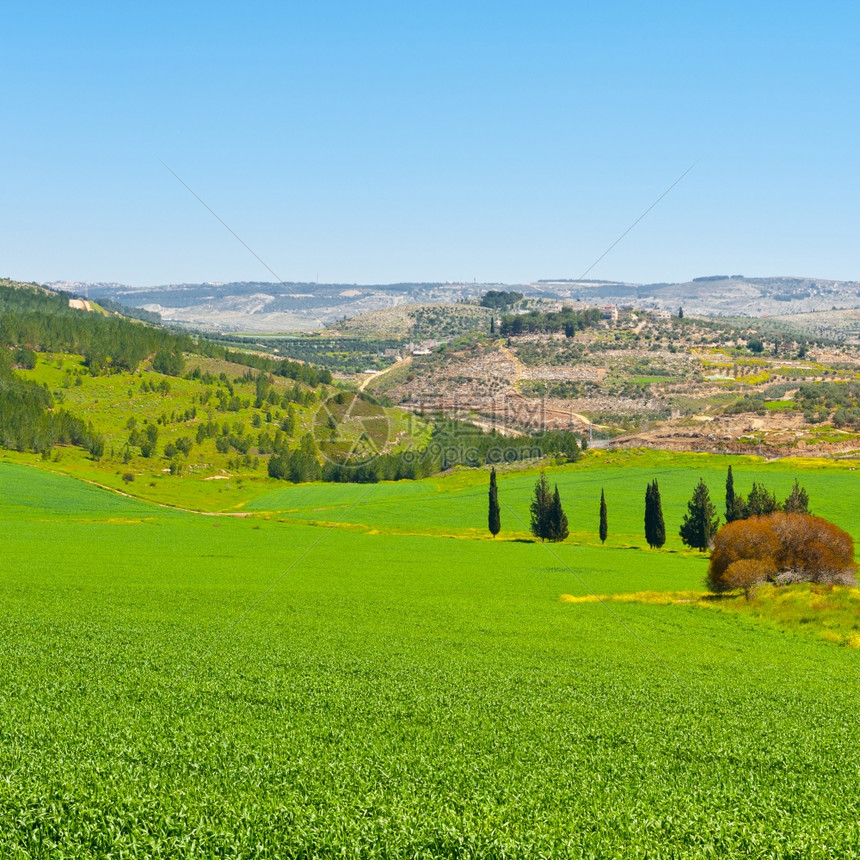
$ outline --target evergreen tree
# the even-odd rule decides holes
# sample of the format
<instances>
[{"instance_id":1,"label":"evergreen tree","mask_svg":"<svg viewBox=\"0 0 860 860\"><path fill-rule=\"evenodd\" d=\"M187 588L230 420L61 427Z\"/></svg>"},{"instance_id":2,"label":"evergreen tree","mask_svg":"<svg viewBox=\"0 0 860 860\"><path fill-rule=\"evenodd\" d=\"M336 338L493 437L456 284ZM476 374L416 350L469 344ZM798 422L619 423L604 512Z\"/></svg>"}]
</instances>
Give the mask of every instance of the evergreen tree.
<instances>
[{"instance_id":1,"label":"evergreen tree","mask_svg":"<svg viewBox=\"0 0 860 860\"><path fill-rule=\"evenodd\" d=\"M679 532L682 540L687 546L703 551L707 549L712 539L719 527L719 518L709 496L709 490L701 478L688 505L688 511L685 515Z\"/></svg>"},{"instance_id":2,"label":"evergreen tree","mask_svg":"<svg viewBox=\"0 0 860 860\"><path fill-rule=\"evenodd\" d=\"M489 497L488 528L494 538L500 532L500 512L498 500L496 472L493 466L490 476Z\"/></svg>"},{"instance_id":3,"label":"evergreen tree","mask_svg":"<svg viewBox=\"0 0 860 860\"><path fill-rule=\"evenodd\" d=\"M548 523L550 510L553 502L553 498L549 490L545 474L541 472L540 477L535 486L533 499L530 506L531 521L530 526L532 534L544 541L549 533Z\"/></svg>"},{"instance_id":4,"label":"evergreen tree","mask_svg":"<svg viewBox=\"0 0 860 860\"><path fill-rule=\"evenodd\" d=\"M733 475L731 466L729 466L726 482L726 507L725 518L727 523L747 518L749 515L748 503L744 496L735 493Z\"/></svg>"},{"instance_id":5,"label":"evergreen tree","mask_svg":"<svg viewBox=\"0 0 860 860\"><path fill-rule=\"evenodd\" d=\"M561 504L558 488L556 483L547 519L547 539L554 542L564 541L568 536L568 521Z\"/></svg>"},{"instance_id":6,"label":"evergreen tree","mask_svg":"<svg viewBox=\"0 0 860 860\"><path fill-rule=\"evenodd\" d=\"M726 481L726 493L725 497L726 513L725 515L726 523L730 523L736 519L735 514L735 508L736 502L734 488L733 474L731 465L729 464Z\"/></svg>"},{"instance_id":7,"label":"evergreen tree","mask_svg":"<svg viewBox=\"0 0 860 860\"><path fill-rule=\"evenodd\" d=\"M657 480L655 479L647 486L645 500L645 535L650 548L661 548L665 543L666 538L660 493Z\"/></svg>"},{"instance_id":8,"label":"evergreen tree","mask_svg":"<svg viewBox=\"0 0 860 860\"><path fill-rule=\"evenodd\" d=\"M746 505L745 518L751 516L766 516L780 509L780 505L776 498L774 493L770 492L762 485L753 483Z\"/></svg>"},{"instance_id":9,"label":"evergreen tree","mask_svg":"<svg viewBox=\"0 0 860 860\"><path fill-rule=\"evenodd\" d=\"M808 492L803 488L799 487L798 481L795 480L792 490L783 505L783 510L787 513L797 513L810 514Z\"/></svg>"},{"instance_id":10,"label":"evergreen tree","mask_svg":"<svg viewBox=\"0 0 860 860\"><path fill-rule=\"evenodd\" d=\"M602 488L601 493L599 520L599 534L602 544L605 543L608 533L607 507L606 505L604 492Z\"/></svg>"},{"instance_id":11,"label":"evergreen tree","mask_svg":"<svg viewBox=\"0 0 860 860\"><path fill-rule=\"evenodd\" d=\"M684 318L684 314L683 307L679 307L678 313L678 317L679 319L683 319Z\"/></svg>"}]
</instances>

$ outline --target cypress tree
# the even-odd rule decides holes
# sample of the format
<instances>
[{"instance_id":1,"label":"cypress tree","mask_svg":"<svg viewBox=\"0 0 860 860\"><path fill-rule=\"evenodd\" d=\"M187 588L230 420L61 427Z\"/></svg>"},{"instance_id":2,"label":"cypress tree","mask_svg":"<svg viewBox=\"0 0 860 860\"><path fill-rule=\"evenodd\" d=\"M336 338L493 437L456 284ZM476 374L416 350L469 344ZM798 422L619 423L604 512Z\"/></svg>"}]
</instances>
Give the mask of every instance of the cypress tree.
<instances>
[{"instance_id":1,"label":"cypress tree","mask_svg":"<svg viewBox=\"0 0 860 860\"><path fill-rule=\"evenodd\" d=\"M646 488L645 505L645 535L650 548L661 548L665 543L666 538L660 493L657 481L655 478Z\"/></svg>"},{"instance_id":2,"label":"cypress tree","mask_svg":"<svg viewBox=\"0 0 860 860\"><path fill-rule=\"evenodd\" d=\"M719 517L710 499L707 487L701 478L688 505L688 511L685 515L679 532L682 540L687 546L703 551L707 549L712 539L719 527Z\"/></svg>"},{"instance_id":3,"label":"cypress tree","mask_svg":"<svg viewBox=\"0 0 860 860\"><path fill-rule=\"evenodd\" d=\"M556 483L548 515L547 532L547 538L552 541L557 542L564 541L568 536L568 521L561 504L558 488Z\"/></svg>"},{"instance_id":4,"label":"cypress tree","mask_svg":"<svg viewBox=\"0 0 860 860\"><path fill-rule=\"evenodd\" d=\"M728 523L747 518L750 514L747 501L744 496L735 493L732 467L729 465L726 482L726 523Z\"/></svg>"},{"instance_id":5,"label":"cypress tree","mask_svg":"<svg viewBox=\"0 0 860 860\"><path fill-rule=\"evenodd\" d=\"M732 468L729 464L726 481L726 493L725 497L726 513L725 518L727 523L733 522L735 518L735 506L736 504Z\"/></svg>"},{"instance_id":6,"label":"cypress tree","mask_svg":"<svg viewBox=\"0 0 860 860\"><path fill-rule=\"evenodd\" d=\"M599 520L599 534L602 544L605 543L608 533L607 507L606 505L604 492L602 488L601 493Z\"/></svg>"},{"instance_id":7,"label":"cypress tree","mask_svg":"<svg viewBox=\"0 0 860 860\"><path fill-rule=\"evenodd\" d=\"M494 538L500 532L500 512L498 500L496 472L494 466L490 474L489 497L488 526L490 532Z\"/></svg>"},{"instance_id":8,"label":"cypress tree","mask_svg":"<svg viewBox=\"0 0 860 860\"><path fill-rule=\"evenodd\" d=\"M548 487L548 483L545 474L541 472L540 477L535 486L533 499L530 506L530 526L532 534L542 540L546 539L549 533L548 526L549 513L552 505L553 499Z\"/></svg>"},{"instance_id":9,"label":"cypress tree","mask_svg":"<svg viewBox=\"0 0 860 860\"><path fill-rule=\"evenodd\" d=\"M651 541L652 536L653 510L653 496L652 483L649 482L646 487L645 500L645 511L644 518L645 536L649 546L653 548Z\"/></svg>"}]
</instances>

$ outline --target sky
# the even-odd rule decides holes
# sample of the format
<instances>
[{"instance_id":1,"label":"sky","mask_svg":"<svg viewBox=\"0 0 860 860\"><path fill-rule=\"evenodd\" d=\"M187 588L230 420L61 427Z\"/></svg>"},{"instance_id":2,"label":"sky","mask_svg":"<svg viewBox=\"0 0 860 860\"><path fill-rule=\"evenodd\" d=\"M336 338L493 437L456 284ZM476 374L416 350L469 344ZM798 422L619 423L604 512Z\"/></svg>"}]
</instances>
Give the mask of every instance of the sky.
<instances>
[{"instance_id":1,"label":"sky","mask_svg":"<svg viewBox=\"0 0 860 860\"><path fill-rule=\"evenodd\" d=\"M693 168L587 276L643 282L686 280L711 274L799 275L860 280L860 67L856 60L860 6L848 3L738 2L413 2L41 3L4 4L0 61L0 275L25 280L109 281L135 285L244 280L377 283L408 281L520 282L581 276L692 164ZM170 173L171 169L255 252L256 258Z\"/></svg>"}]
</instances>

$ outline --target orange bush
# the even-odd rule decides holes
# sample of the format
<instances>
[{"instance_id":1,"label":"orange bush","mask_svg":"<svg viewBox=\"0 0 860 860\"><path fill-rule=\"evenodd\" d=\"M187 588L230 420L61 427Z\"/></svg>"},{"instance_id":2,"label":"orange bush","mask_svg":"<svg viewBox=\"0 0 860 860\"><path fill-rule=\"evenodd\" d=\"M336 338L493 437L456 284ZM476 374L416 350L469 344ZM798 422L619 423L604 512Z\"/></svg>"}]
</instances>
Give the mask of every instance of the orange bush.
<instances>
[{"instance_id":1,"label":"orange bush","mask_svg":"<svg viewBox=\"0 0 860 860\"><path fill-rule=\"evenodd\" d=\"M850 535L824 519L804 514L779 512L769 515L736 521L726 525L715 535L707 579L708 587L717 592L740 587L746 590L758 582L771 581L779 584L805 581L821 583L855 584L857 567L854 561L854 545Z\"/></svg>"},{"instance_id":2,"label":"orange bush","mask_svg":"<svg viewBox=\"0 0 860 860\"><path fill-rule=\"evenodd\" d=\"M743 590L748 595L751 588L765 581L776 574L776 567L768 560L741 559L731 563L723 574L722 581L726 587L733 589L738 588Z\"/></svg>"}]
</instances>

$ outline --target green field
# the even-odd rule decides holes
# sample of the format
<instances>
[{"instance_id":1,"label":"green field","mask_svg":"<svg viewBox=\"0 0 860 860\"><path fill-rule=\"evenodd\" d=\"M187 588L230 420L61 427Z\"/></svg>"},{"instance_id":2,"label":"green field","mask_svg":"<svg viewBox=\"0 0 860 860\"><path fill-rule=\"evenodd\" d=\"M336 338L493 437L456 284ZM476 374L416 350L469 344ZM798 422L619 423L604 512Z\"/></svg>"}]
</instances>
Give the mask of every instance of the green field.
<instances>
[{"instance_id":1,"label":"green field","mask_svg":"<svg viewBox=\"0 0 860 860\"><path fill-rule=\"evenodd\" d=\"M3 587L0 593L0 857L860 857L860 652L745 616L680 605L562 602L560 596L700 588L707 560L682 550L675 535L685 503L701 474L720 506L726 465L731 461L740 493L758 479L784 497L796 475L808 489L813 509L858 536L857 476L849 464L622 452L590 455L580 463L549 470L562 493L573 533L564 546L527 542L526 516L535 471L505 471L498 481L504 531L494 542L486 535L486 471L465 471L424 481L361 486L248 483L225 506L248 516L198 515L123 496L7 458L0 461L0 519L3 529ZM659 479L669 541L660 553L643 549L641 510L646 482ZM595 536L600 487L609 505L610 538L603 548Z\"/></svg>"}]
</instances>

